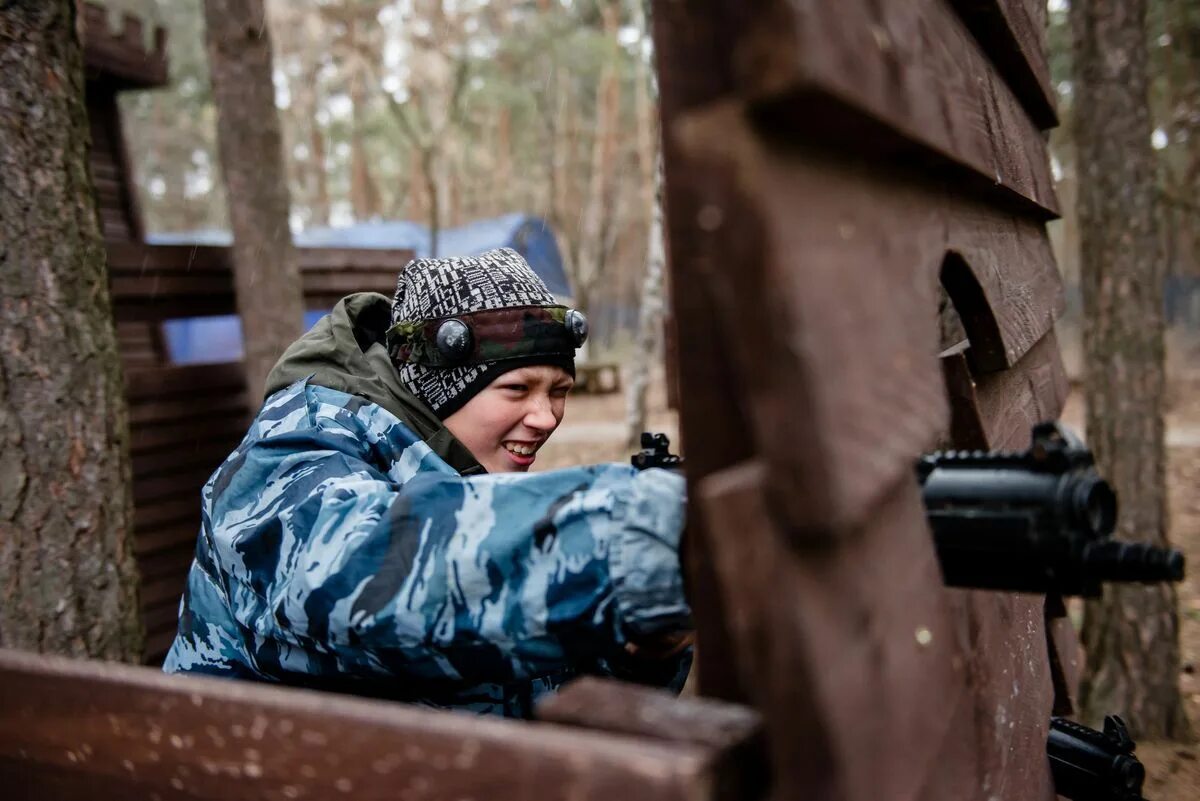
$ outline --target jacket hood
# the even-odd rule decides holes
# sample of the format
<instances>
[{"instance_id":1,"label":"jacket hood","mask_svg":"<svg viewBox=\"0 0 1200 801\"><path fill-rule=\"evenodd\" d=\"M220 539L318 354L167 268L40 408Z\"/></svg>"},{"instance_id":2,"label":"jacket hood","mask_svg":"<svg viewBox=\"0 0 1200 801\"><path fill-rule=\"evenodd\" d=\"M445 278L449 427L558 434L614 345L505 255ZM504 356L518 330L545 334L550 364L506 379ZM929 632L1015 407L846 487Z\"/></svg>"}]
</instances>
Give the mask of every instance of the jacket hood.
<instances>
[{"instance_id":1,"label":"jacket hood","mask_svg":"<svg viewBox=\"0 0 1200 801\"><path fill-rule=\"evenodd\" d=\"M404 388L386 350L385 335L390 323L390 299L379 293L359 293L345 297L307 333L289 347L270 372L266 385L266 396L308 377L314 384L360 397L385 409L414 431L440 457L461 474L468 475L485 472L474 457L421 401Z\"/></svg>"}]
</instances>

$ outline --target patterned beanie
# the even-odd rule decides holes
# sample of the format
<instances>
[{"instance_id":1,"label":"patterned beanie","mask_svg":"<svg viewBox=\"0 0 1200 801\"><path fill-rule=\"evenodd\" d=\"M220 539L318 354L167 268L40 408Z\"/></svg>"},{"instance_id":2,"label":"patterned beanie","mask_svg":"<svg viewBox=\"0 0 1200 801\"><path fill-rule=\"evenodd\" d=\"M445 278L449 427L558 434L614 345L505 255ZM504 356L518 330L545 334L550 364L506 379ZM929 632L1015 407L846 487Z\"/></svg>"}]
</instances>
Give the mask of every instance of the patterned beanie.
<instances>
[{"instance_id":1,"label":"patterned beanie","mask_svg":"<svg viewBox=\"0 0 1200 801\"><path fill-rule=\"evenodd\" d=\"M403 385L426 404L441 420L451 415L500 374L519 367L533 365L556 365L574 376L574 351L586 338L587 324L583 314L559 305L542 280L516 251L503 247L473 257L422 259L411 261L399 275L388 335L388 350Z\"/></svg>"}]
</instances>

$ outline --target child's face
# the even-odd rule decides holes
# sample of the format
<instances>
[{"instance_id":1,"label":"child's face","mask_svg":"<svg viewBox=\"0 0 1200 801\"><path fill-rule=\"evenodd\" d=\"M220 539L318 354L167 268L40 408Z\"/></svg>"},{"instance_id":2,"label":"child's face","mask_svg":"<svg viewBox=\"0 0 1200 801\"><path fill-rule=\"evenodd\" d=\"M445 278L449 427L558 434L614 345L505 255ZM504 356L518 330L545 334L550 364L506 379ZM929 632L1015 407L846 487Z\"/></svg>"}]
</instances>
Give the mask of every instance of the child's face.
<instances>
[{"instance_id":1,"label":"child's face","mask_svg":"<svg viewBox=\"0 0 1200 801\"><path fill-rule=\"evenodd\" d=\"M527 471L535 460L537 451L559 425L564 415L566 398L574 382L570 375L557 366L530 366L515 369L501 374L456 412L445 419L445 425L460 442L467 447L483 467L490 472Z\"/></svg>"}]
</instances>

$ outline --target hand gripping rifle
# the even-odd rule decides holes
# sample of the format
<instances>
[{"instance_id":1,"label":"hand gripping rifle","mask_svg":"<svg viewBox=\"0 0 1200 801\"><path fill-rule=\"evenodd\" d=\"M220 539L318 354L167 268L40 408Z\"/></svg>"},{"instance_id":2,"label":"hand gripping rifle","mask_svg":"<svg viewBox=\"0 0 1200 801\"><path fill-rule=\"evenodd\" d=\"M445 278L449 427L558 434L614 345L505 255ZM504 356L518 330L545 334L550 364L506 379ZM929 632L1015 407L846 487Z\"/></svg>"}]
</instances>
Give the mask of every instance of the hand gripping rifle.
<instances>
[{"instance_id":1,"label":"hand gripping rifle","mask_svg":"<svg viewBox=\"0 0 1200 801\"><path fill-rule=\"evenodd\" d=\"M1035 425L1030 449L1023 452L938 452L921 457L917 471L945 583L949 586L1098 597L1105 581L1142 582L1181 581L1184 573L1184 558L1180 551L1111 539L1117 517L1117 495L1095 470L1093 454L1074 435L1054 422Z\"/></svg>"}]
</instances>

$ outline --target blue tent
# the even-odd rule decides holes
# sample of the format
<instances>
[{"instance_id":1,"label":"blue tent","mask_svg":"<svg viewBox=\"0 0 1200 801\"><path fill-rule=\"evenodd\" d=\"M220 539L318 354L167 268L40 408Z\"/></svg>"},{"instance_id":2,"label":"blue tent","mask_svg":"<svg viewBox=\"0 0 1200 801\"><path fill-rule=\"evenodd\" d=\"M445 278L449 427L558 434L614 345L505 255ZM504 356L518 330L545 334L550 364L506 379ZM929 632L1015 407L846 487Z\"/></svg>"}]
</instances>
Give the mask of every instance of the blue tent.
<instances>
[{"instance_id":1,"label":"blue tent","mask_svg":"<svg viewBox=\"0 0 1200 801\"><path fill-rule=\"evenodd\" d=\"M568 300L572 294L554 234L544 219L530 215L514 213L439 232L438 256L471 256L496 247L510 247L522 254L552 292L562 300ZM243 357L240 319L235 314L165 321L163 329L169 359L176 365L235 361ZM316 228L296 234L295 242L298 247L329 247L371 249L412 249L418 258L430 257L430 236L427 227L411 221L373 221L340 228ZM149 244L183 244L230 245L231 237L227 231L203 230L176 234L157 234L146 237ZM326 312L318 310L305 313L305 329L311 327Z\"/></svg>"}]
</instances>

